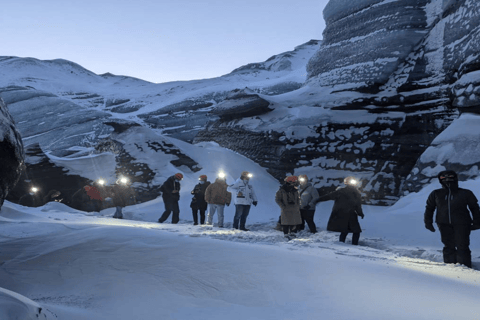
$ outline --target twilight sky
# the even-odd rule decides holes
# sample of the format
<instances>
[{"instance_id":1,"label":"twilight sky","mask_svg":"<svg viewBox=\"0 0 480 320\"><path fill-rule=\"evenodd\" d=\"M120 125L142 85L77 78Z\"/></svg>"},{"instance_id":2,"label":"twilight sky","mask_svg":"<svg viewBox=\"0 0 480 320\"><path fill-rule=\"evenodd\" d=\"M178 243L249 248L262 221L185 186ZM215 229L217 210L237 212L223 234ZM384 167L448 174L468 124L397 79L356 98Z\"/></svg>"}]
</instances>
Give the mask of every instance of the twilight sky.
<instances>
[{"instance_id":1,"label":"twilight sky","mask_svg":"<svg viewBox=\"0 0 480 320\"><path fill-rule=\"evenodd\" d=\"M84 0L80 1L48 0L15 0L2 3L0 19L0 56L34 57L42 60L61 58L73 61L98 74L109 72L119 75L127 75L153 82L200 79L220 76L248 63L264 61L273 55L292 50L296 46L313 39L321 39L324 26L322 11L329 0L202 0Z\"/></svg>"}]
</instances>

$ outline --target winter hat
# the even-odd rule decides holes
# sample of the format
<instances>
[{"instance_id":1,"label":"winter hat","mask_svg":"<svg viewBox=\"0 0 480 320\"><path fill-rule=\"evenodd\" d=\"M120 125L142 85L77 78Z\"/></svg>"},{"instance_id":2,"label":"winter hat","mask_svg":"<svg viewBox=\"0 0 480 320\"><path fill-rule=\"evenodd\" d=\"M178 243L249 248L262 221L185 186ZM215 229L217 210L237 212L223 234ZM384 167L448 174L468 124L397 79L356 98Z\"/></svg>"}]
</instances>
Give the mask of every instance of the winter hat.
<instances>
[{"instance_id":1,"label":"winter hat","mask_svg":"<svg viewBox=\"0 0 480 320\"><path fill-rule=\"evenodd\" d=\"M183 174L179 173L176 173L174 176L176 179L181 180L183 179Z\"/></svg>"},{"instance_id":2,"label":"winter hat","mask_svg":"<svg viewBox=\"0 0 480 320\"><path fill-rule=\"evenodd\" d=\"M446 171L441 171L437 176L441 185L445 187L453 187L453 189L457 189L458 187L458 177L455 171L451 170L444 170Z\"/></svg>"},{"instance_id":3,"label":"winter hat","mask_svg":"<svg viewBox=\"0 0 480 320\"><path fill-rule=\"evenodd\" d=\"M308 178L306 174L302 174L298 176L298 179L301 181L308 181Z\"/></svg>"},{"instance_id":4,"label":"winter hat","mask_svg":"<svg viewBox=\"0 0 480 320\"><path fill-rule=\"evenodd\" d=\"M200 175L199 178L199 180L207 181L207 175Z\"/></svg>"},{"instance_id":5,"label":"winter hat","mask_svg":"<svg viewBox=\"0 0 480 320\"><path fill-rule=\"evenodd\" d=\"M289 176L285 178L284 181L288 183L296 183L298 181L298 177L296 176Z\"/></svg>"},{"instance_id":6,"label":"winter hat","mask_svg":"<svg viewBox=\"0 0 480 320\"><path fill-rule=\"evenodd\" d=\"M248 177L249 173L248 171L243 171L241 174L241 176L246 177Z\"/></svg>"},{"instance_id":7,"label":"winter hat","mask_svg":"<svg viewBox=\"0 0 480 320\"><path fill-rule=\"evenodd\" d=\"M354 177L353 176L349 176L345 178L344 181L345 184L348 185L356 186L358 184L358 180Z\"/></svg>"}]
</instances>

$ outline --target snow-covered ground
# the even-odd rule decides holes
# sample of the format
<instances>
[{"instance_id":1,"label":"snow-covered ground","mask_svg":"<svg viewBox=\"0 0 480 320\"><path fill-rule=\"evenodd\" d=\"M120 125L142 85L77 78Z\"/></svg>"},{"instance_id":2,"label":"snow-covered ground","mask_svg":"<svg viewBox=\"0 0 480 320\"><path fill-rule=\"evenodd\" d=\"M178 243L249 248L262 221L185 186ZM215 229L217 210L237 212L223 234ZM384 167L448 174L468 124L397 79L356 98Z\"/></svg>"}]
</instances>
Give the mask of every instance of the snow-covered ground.
<instances>
[{"instance_id":1,"label":"snow-covered ground","mask_svg":"<svg viewBox=\"0 0 480 320\"><path fill-rule=\"evenodd\" d=\"M6 201L0 212L0 287L16 292L30 299L60 319L288 319L476 319L480 313L479 297L480 289L480 232L472 232L471 245L474 269L443 263L439 231L432 233L424 228L423 213L427 196L439 183L433 183L418 193L409 194L391 207L364 206L365 219L360 221L363 229L359 246L352 246L348 236L346 244L338 242L338 234L324 230L333 202L319 203L316 209L315 221L320 231L314 236L303 230L297 239L286 242L282 233L273 229L280 212L273 198L279 184L265 170L246 158L212 144L205 143L194 146L179 142L182 151L200 160L203 171L187 174L182 184L180 224L156 223L163 210L162 198L124 208L125 220L112 219L114 208L88 213L75 210L60 203L51 203L39 208L27 208ZM247 222L248 232L230 229L235 207L226 207L226 228L194 226L189 205L196 176L207 173L211 182L220 168L227 172L229 184L245 169L254 173L253 182L260 204L252 209ZM480 179L459 183L480 197ZM18 304L14 298L0 294L0 305L7 310Z\"/></svg>"}]
</instances>

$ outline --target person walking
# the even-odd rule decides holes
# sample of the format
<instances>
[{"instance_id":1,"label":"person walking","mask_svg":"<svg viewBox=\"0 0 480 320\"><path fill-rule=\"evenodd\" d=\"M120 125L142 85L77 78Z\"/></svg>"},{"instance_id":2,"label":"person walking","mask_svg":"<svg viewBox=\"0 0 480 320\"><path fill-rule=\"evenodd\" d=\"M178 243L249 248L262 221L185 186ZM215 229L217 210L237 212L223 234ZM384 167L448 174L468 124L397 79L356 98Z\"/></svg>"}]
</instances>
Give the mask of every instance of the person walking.
<instances>
[{"instance_id":1,"label":"person walking","mask_svg":"<svg viewBox=\"0 0 480 320\"><path fill-rule=\"evenodd\" d=\"M225 205L230 206L232 194L227 191L227 187L226 180L224 175L220 175L215 181L214 183L207 187L205 194L205 199L208 204L208 209L207 224L212 226L213 217L216 211L218 214L218 227L221 228L224 226L224 211Z\"/></svg>"},{"instance_id":2,"label":"person walking","mask_svg":"<svg viewBox=\"0 0 480 320\"><path fill-rule=\"evenodd\" d=\"M349 176L344 179L345 187L339 188L335 191L326 195L319 197L318 202L333 200L335 201L332 210L327 226L327 230L330 231L340 232L339 242L345 242L348 233L353 233L352 240L352 245L358 245L360 234L362 230L358 221L358 215L363 219L364 215L361 205L361 195L356 186L358 183L354 177Z\"/></svg>"},{"instance_id":3,"label":"person walking","mask_svg":"<svg viewBox=\"0 0 480 320\"><path fill-rule=\"evenodd\" d=\"M210 182L206 180L208 179L206 175L200 175L199 179L199 183L195 186L191 193L193 196L190 206L192 210L194 225L198 225L198 211L200 215L200 224L204 225L205 221L205 212L207 208L207 203L205 200L205 190L210 186Z\"/></svg>"},{"instance_id":4,"label":"person walking","mask_svg":"<svg viewBox=\"0 0 480 320\"><path fill-rule=\"evenodd\" d=\"M319 196L318 191L312 185L308 180L307 175L303 174L298 176L299 184L300 206L300 210L302 222L297 228L297 231L304 230L306 221L310 232L314 234L317 232L316 226L314 222L315 207Z\"/></svg>"},{"instance_id":5,"label":"person walking","mask_svg":"<svg viewBox=\"0 0 480 320\"><path fill-rule=\"evenodd\" d=\"M296 187L298 184L298 176L289 176L284 179L285 182L279 189L276 193L275 197L275 201L281 209L281 223L284 235L288 240L290 240L295 237L295 227L302 222L300 210L300 198L299 193Z\"/></svg>"},{"instance_id":6,"label":"person walking","mask_svg":"<svg viewBox=\"0 0 480 320\"><path fill-rule=\"evenodd\" d=\"M228 190L235 194L235 205L236 209L233 224L233 229L239 229L244 231L248 231L250 230L245 228L246 220L250 210L252 203L255 207L258 203L258 202L253 186L249 184L250 179L253 175L247 171L243 171L239 179L232 185L228 187Z\"/></svg>"},{"instance_id":7,"label":"person walking","mask_svg":"<svg viewBox=\"0 0 480 320\"><path fill-rule=\"evenodd\" d=\"M172 224L177 224L179 220L179 214L180 212L178 203L180 198L180 182L183 178L183 174L177 172L176 174L168 178L161 187L163 202L164 200L165 210L161 217L159 218L158 222L162 223L167 220L171 213L173 212L172 219Z\"/></svg>"},{"instance_id":8,"label":"person walking","mask_svg":"<svg viewBox=\"0 0 480 320\"><path fill-rule=\"evenodd\" d=\"M431 192L427 200L424 216L425 227L432 232L436 232L433 223L433 217L436 209L436 216L435 221L439 229L442 243L444 244L443 253L443 258L445 263L460 263L470 268L472 267L471 256L471 252L469 248L471 230L475 230L480 229L480 211L478 201L473 192L467 189L459 188L458 183L458 177L455 171L449 170L441 171L437 176L442 187Z\"/></svg>"}]
</instances>

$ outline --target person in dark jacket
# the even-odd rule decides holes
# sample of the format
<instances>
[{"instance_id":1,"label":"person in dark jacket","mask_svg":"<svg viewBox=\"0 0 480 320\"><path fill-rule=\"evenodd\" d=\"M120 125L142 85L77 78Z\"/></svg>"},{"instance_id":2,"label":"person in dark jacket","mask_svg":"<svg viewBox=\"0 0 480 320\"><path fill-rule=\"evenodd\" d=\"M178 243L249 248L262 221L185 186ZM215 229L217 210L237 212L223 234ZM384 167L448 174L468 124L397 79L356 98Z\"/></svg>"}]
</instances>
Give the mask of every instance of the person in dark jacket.
<instances>
[{"instance_id":1,"label":"person in dark jacket","mask_svg":"<svg viewBox=\"0 0 480 320\"><path fill-rule=\"evenodd\" d=\"M131 198L134 198L134 190L130 187L128 179L122 177L117 180L115 185L111 189L111 193L113 204L116 208L116 211L113 218L123 219L122 209L133 202Z\"/></svg>"},{"instance_id":2,"label":"person in dark jacket","mask_svg":"<svg viewBox=\"0 0 480 320\"><path fill-rule=\"evenodd\" d=\"M167 220L171 213L173 212L172 219L172 224L178 223L179 219L179 214L180 212L178 203L180 198L180 182L183 178L183 175L180 173L176 173L176 174L168 178L161 187L163 202L164 200L165 210L161 217L159 218L158 222L162 223Z\"/></svg>"},{"instance_id":3,"label":"person in dark jacket","mask_svg":"<svg viewBox=\"0 0 480 320\"><path fill-rule=\"evenodd\" d=\"M436 209L436 222L440 232L441 240L444 245L443 252L443 258L445 263L460 263L471 268L471 252L469 248L471 230L475 230L480 228L480 211L477 199L472 191L458 187L458 177L455 171L447 170L439 173L438 178L442 187L431 192L427 200L424 216L425 227L430 231L435 232L433 224L433 216Z\"/></svg>"},{"instance_id":4,"label":"person in dark jacket","mask_svg":"<svg viewBox=\"0 0 480 320\"><path fill-rule=\"evenodd\" d=\"M361 195L356 186L358 182L355 178L350 176L344 179L344 182L346 186L326 195L322 196L318 199L318 202L333 200L335 201L327 226L327 230L330 231L340 232L339 242L345 242L348 233L353 233L352 240L352 245L358 245L360 234L362 230L358 221L358 216L360 216L363 220L364 216L361 204Z\"/></svg>"},{"instance_id":5,"label":"person in dark jacket","mask_svg":"<svg viewBox=\"0 0 480 320\"><path fill-rule=\"evenodd\" d=\"M74 193L72 197L71 204L73 208L84 211L90 212L95 210L95 206L91 200L91 197L86 193L91 190L89 185L85 185L85 186L81 188Z\"/></svg>"},{"instance_id":6,"label":"person in dark jacket","mask_svg":"<svg viewBox=\"0 0 480 320\"><path fill-rule=\"evenodd\" d=\"M198 225L198 211L200 215L200 224L204 225L205 221L205 212L207 208L208 204L205 200L205 192L210 183L207 179L207 175L200 175L199 179L199 183L195 186L191 193L193 196L190 206L192 210L194 225Z\"/></svg>"},{"instance_id":7,"label":"person in dark jacket","mask_svg":"<svg viewBox=\"0 0 480 320\"><path fill-rule=\"evenodd\" d=\"M289 240L295 237L295 233L294 229L297 225L301 224L300 201L300 197L298 191L296 187L298 183L298 176L288 176L284 181L286 182L282 185L276 193L275 197L275 201L281 209L281 223L285 238L289 239Z\"/></svg>"},{"instance_id":8,"label":"person in dark jacket","mask_svg":"<svg viewBox=\"0 0 480 320\"><path fill-rule=\"evenodd\" d=\"M22 196L19 200L18 204L23 205L21 206L36 207L42 205L40 195L38 188L34 187L32 187L29 192Z\"/></svg>"},{"instance_id":9,"label":"person in dark jacket","mask_svg":"<svg viewBox=\"0 0 480 320\"><path fill-rule=\"evenodd\" d=\"M307 175L303 174L298 176L299 180L299 189L298 189L300 197L300 210L301 214L302 222L298 227L297 225L297 230L304 230L306 221L310 232L314 234L317 232L316 226L314 222L315 207L319 196L318 192L308 181Z\"/></svg>"}]
</instances>

